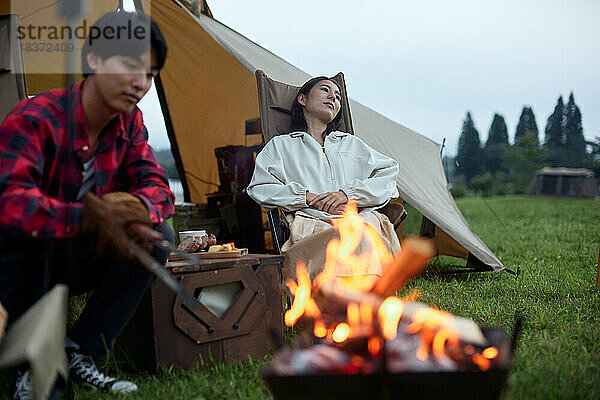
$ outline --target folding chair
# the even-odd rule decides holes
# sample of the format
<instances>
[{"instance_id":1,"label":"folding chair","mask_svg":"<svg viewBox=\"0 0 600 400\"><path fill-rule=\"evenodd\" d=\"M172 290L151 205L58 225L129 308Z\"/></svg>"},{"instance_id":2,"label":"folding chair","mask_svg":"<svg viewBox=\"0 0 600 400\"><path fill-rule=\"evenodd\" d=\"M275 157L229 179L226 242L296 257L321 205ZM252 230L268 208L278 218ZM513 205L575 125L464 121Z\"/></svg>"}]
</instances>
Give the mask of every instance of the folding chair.
<instances>
[{"instance_id":1,"label":"folding chair","mask_svg":"<svg viewBox=\"0 0 600 400\"><path fill-rule=\"evenodd\" d=\"M286 84L269 78L262 70L257 70L255 74L257 80L260 116L263 135L266 144L273 136L287 132L291 123L290 108L299 91L300 87ZM277 253L281 253L281 247L289 234L282 210L276 209L267 211L274 247ZM339 130L347 133L354 134L344 75L341 72L331 78L341 90L342 116ZM406 217L407 213L400 201L389 202L385 207L378 210L388 217L397 229Z\"/></svg>"}]
</instances>

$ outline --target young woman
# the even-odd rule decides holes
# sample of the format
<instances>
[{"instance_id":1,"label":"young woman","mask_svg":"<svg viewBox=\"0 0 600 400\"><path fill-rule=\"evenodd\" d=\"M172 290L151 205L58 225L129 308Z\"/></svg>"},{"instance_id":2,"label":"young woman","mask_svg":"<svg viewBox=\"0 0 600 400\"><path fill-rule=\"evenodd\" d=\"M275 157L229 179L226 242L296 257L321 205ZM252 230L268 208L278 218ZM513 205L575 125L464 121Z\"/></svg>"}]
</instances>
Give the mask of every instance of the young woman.
<instances>
[{"instance_id":1,"label":"young woman","mask_svg":"<svg viewBox=\"0 0 600 400\"><path fill-rule=\"evenodd\" d=\"M247 190L249 195L265 209L282 208L286 213L286 218L290 228L290 238L282 247L282 252L287 253L285 275L295 278L295 259L304 258L312 279L323 269L325 246L322 239L315 238L316 243L311 243L306 238L332 229L331 221L334 216L342 213L349 199L355 201L362 217L379 231L391 252L399 251L399 242L392 225L386 217L375 210L386 205L390 199L398 197L396 178L399 171L398 162L372 149L356 136L337 130L342 117L341 92L337 84L330 78L316 77L303 84L291 108L292 125L290 133L276 136L271 139L257 157L254 174ZM381 273L380 266L374 266L372 273L377 275ZM297 245L306 250L294 249ZM316 247L323 249L316 251Z\"/></svg>"}]
</instances>

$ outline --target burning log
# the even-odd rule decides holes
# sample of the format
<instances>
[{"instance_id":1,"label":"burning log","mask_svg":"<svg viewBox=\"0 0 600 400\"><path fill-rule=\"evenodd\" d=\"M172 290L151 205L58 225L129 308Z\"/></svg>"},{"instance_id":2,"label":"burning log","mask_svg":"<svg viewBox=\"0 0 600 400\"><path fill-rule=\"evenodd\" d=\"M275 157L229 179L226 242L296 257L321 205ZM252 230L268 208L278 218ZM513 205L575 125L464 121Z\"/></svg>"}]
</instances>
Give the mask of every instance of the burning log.
<instances>
[{"instance_id":1,"label":"burning log","mask_svg":"<svg viewBox=\"0 0 600 400\"><path fill-rule=\"evenodd\" d=\"M396 291L404 286L406 282L421 272L426 266L428 260L436 253L430 240L414 238L409 237L403 241L401 246L402 250L396 256L390 264L384 268L384 273L380 280L377 282L371 291L376 294L384 297L394 295Z\"/></svg>"}]
</instances>

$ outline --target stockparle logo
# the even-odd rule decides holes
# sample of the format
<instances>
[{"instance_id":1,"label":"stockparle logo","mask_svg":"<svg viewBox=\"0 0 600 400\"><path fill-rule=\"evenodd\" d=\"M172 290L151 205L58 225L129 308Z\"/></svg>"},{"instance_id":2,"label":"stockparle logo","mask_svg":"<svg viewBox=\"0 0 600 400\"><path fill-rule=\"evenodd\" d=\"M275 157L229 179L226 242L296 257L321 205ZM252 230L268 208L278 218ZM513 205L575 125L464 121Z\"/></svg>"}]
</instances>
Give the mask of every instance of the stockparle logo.
<instances>
[{"instance_id":1,"label":"stockparle logo","mask_svg":"<svg viewBox=\"0 0 600 400\"><path fill-rule=\"evenodd\" d=\"M22 56L25 72L29 74L36 73L47 74L82 73L81 54L85 42L92 53L96 48L98 54L107 54L107 49L120 49L121 53L127 53L126 49L137 48L150 48L150 23L134 18L113 18L95 27L95 22L102 15L85 15L71 24L60 13L60 1L49 4L42 0L11 0L12 22L10 26L10 43L12 56ZM114 7L117 8L119 2L114 0ZM22 64L13 62L12 65L17 66ZM69 56L74 62L67 62ZM133 14L123 12L125 16ZM112 0L105 0L108 4ZM145 10L147 16L149 10Z\"/></svg>"}]
</instances>

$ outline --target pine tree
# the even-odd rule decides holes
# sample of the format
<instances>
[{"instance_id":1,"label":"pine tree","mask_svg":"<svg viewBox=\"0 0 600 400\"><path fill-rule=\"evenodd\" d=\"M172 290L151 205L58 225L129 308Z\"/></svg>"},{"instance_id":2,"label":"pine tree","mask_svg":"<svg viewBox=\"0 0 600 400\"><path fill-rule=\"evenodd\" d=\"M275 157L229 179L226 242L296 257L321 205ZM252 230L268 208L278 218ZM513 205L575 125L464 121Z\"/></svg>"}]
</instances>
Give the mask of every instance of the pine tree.
<instances>
[{"instance_id":1,"label":"pine tree","mask_svg":"<svg viewBox=\"0 0 600 400\"><path fill-rule=\"evenodd\" d=\"M515 132L514 141L514 145L519 145L521 141L521 138L525 136L531 132L534 132L533 139L539 144L537 122L536 124L535 116L531 107L524 106Z\"/></svg>"},{"instance_id":2,"label":"pine tree","mask_svg":"<svg viewBox=\"0 0 600 400\"><path fill-rule=\"evenodd\" d=\"M582 167L585 156L585 139L583 133L583 129L580 110L575 103L573 93L571 93L565 111L566 118L565 131L565 141L564 166L571 167Z\"/></svg>"},{"instance_id":3,"label":"pine tree","mask_svg":"<svg viewBox=\"0 0 600 400\"><path fill-rule=\"evenodd\" d=\"M564 132L566 123L565 108L562 97L561 95L558 100L553 113L548 118L545 130L545 134L544 147L546 151L547 160L553 167L562 166L564 162L564 153L565 143Z\"/></svg>"},{"instance_id":4,"label":"pine tree","mask_svg":"<svg viewBox=\"0 0 600 400\"><path fill-rule=\"evenodd\" d=\"M521 194L525 192L529 184L535 175L535 171L544 166L545 150L539 147L539 142L537 134L534 130L528 130L524 136L520 137L519 144L511 147L509 153L509 157L512 173L511 173L514 192Z\"/></svg>"},{"instance_id":5,"label":"pine tree","mask_svg":"<svg viewBox=\"0 0 600 400\"><path fill-rule=\"evenodd\" d=\"M461 135L459 141L456 159L458 172L464 174L467 187L471 187L471 179L482 171L482 151L479 133L475 127L472 118L471 113L467 112L462 128Z\"/></svg>"},{"instance_id":6,"label":"pine tree","mask_svg":"<svg viewBox=\"0 0 600 400\"><path fill-rule=\"evenodd\" d=\"M503 166L506 156L506 152L509 146L507 129L504 117L496 113L493 118L493 119L483 153L484 158L485 170L494 175L499 172L507 172Z\"/></svg>"}]
</instances>

